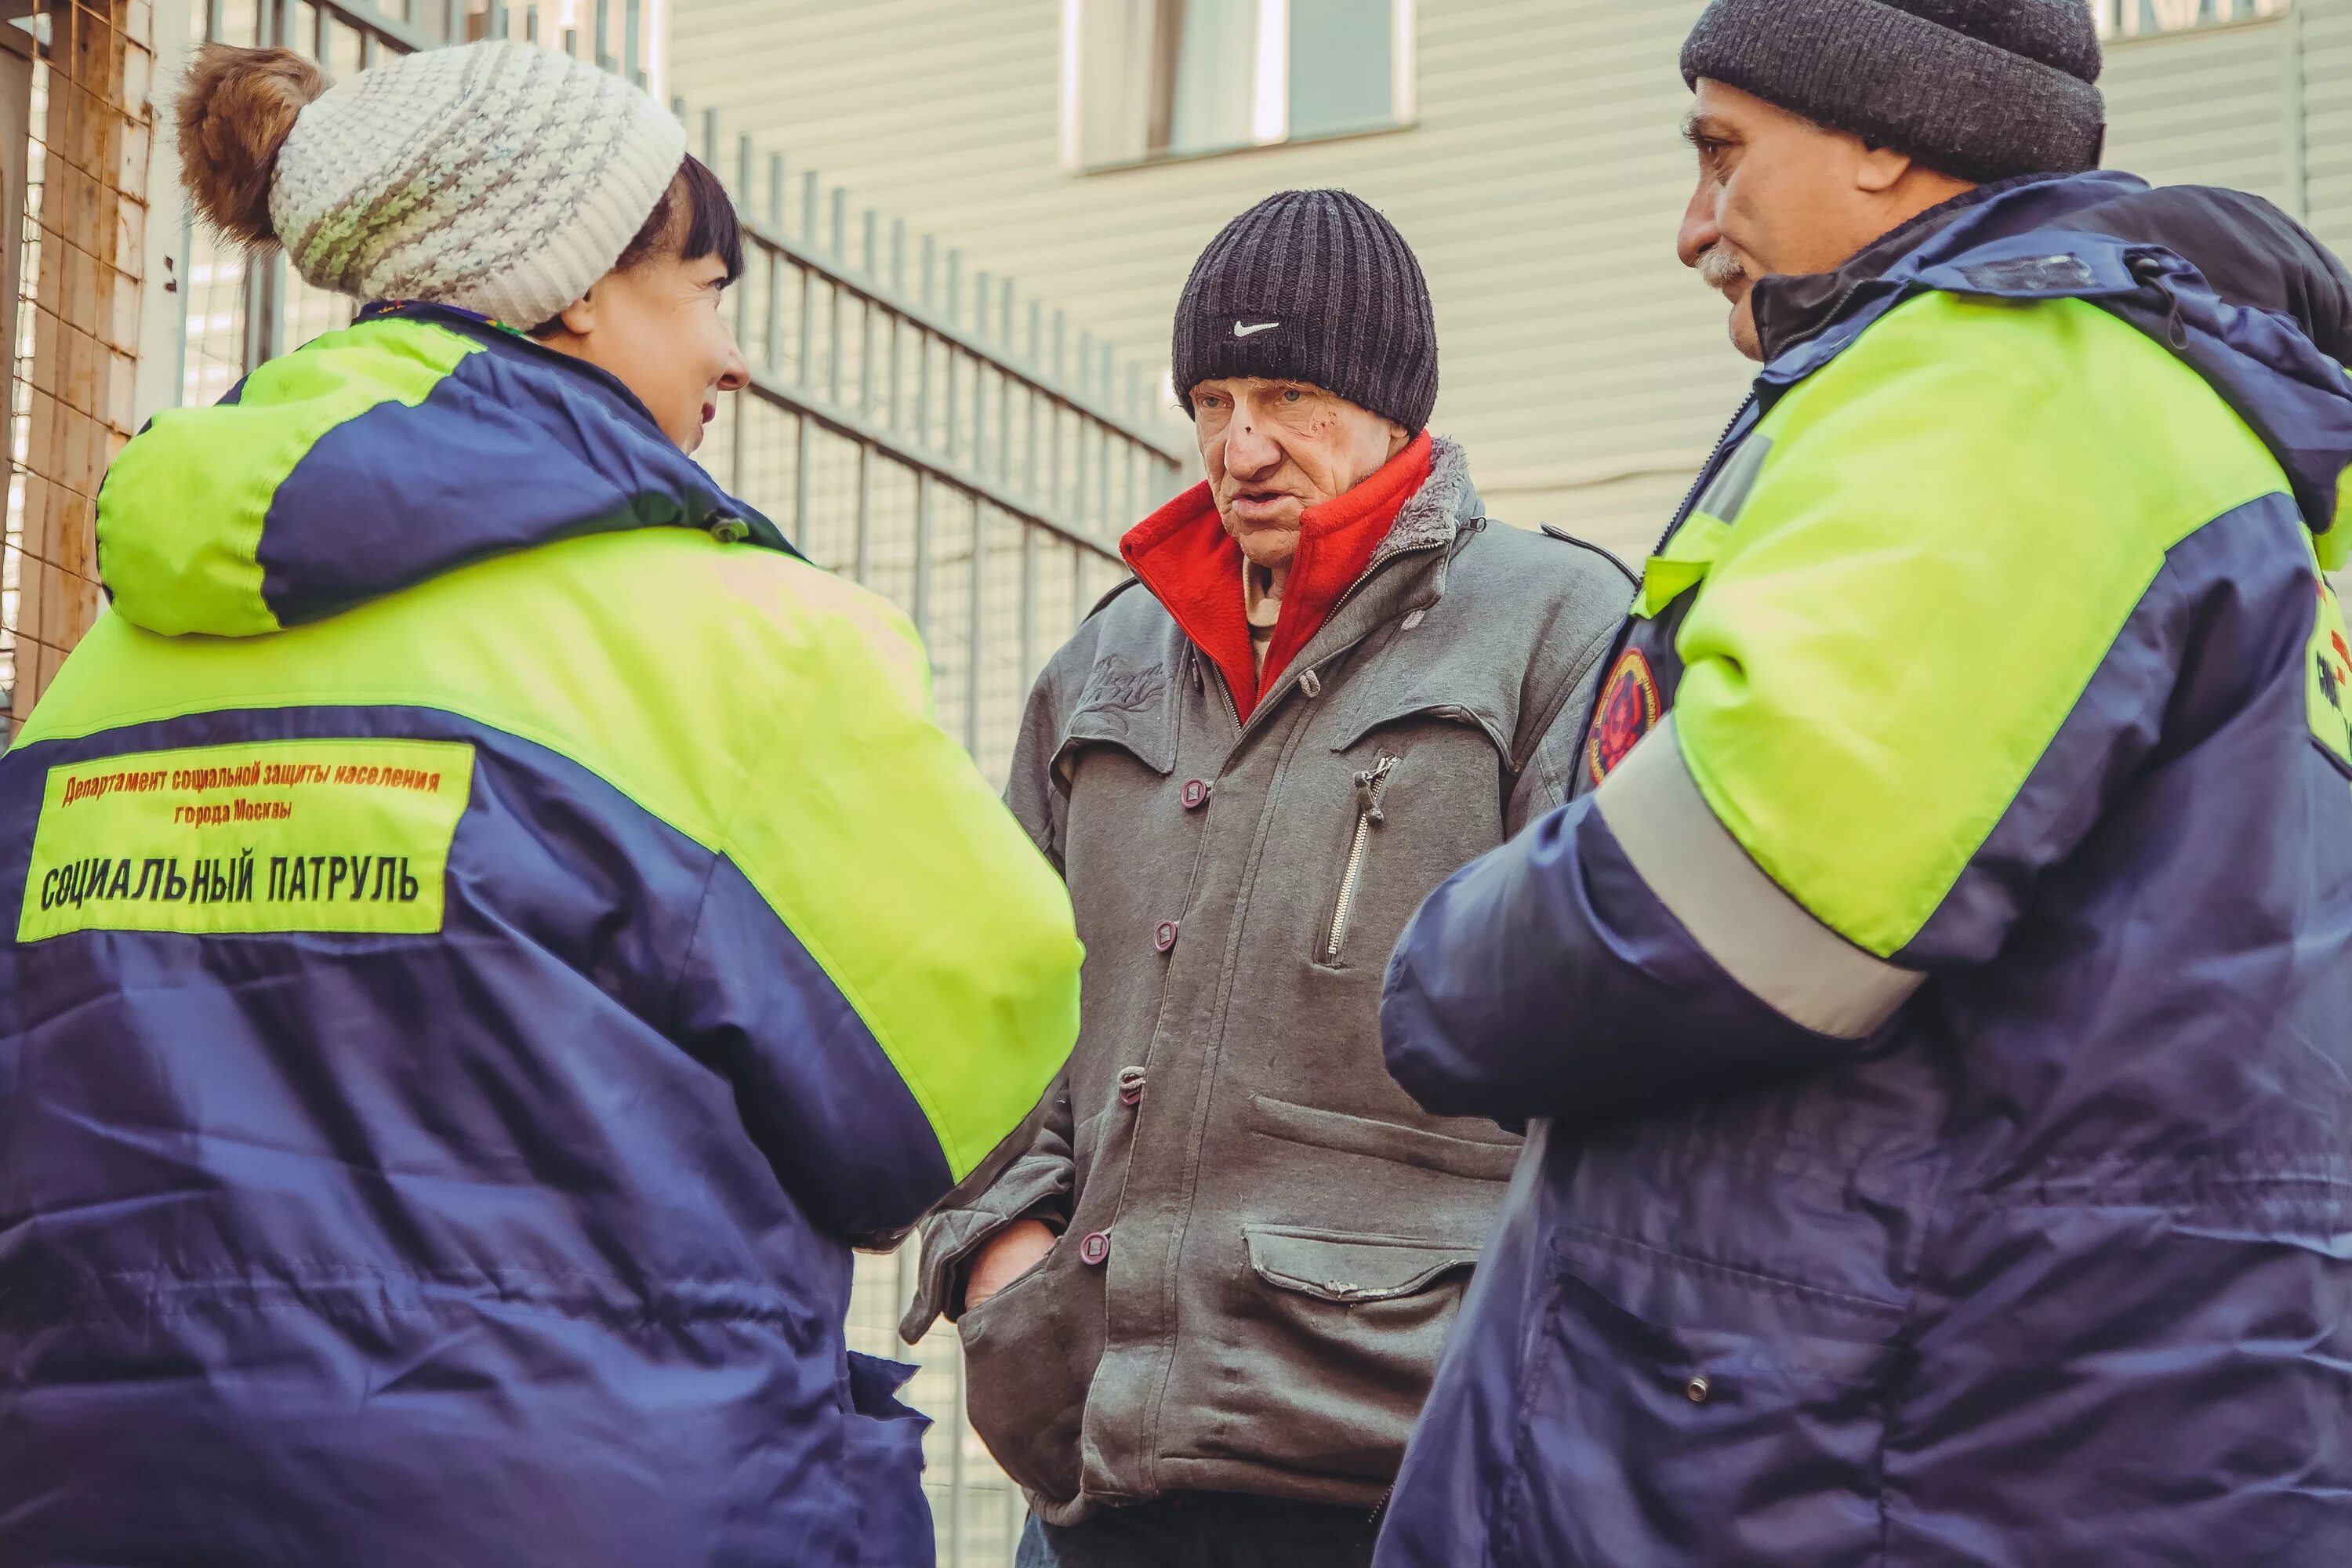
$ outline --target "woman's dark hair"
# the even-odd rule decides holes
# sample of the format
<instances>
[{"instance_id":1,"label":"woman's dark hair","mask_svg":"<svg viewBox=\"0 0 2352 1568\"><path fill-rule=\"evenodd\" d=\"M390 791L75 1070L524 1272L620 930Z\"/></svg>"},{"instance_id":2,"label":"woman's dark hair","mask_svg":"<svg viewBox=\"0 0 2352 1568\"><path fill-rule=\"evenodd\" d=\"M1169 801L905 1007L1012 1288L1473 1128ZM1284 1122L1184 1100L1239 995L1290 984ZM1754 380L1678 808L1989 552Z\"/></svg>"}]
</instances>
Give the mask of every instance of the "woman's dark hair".
<instances>
[{"instance_id":1,"label":"woman's dark hair","mask_svg":"<svg viewBox=\"0 0 2352 1568\"><path fill-rule=\"evenodd\" d=\"M740 280L743 267L741 227L735 205L716 174L698 159L689 154L611 270L621 271L660 258L690 262L715 256L723 262L729 285ZM528 336L543 339L555 333L562 325L561 313L529 331Z\"/></svg>"},{"instance_id":2,"label":"woman's dark hair","mask_svg":"<svg viewBox=\"0 0 2352 1568\"><path fill-rule=\"evenodd\" d=\"M725 264L728 282L739 281L744 267L740 222L731 199L715 174L698 158L689 153L643 226L615 263L614 270L623 270L658 258L692 261L716 256Z\"/></svg>"}]
</instances>

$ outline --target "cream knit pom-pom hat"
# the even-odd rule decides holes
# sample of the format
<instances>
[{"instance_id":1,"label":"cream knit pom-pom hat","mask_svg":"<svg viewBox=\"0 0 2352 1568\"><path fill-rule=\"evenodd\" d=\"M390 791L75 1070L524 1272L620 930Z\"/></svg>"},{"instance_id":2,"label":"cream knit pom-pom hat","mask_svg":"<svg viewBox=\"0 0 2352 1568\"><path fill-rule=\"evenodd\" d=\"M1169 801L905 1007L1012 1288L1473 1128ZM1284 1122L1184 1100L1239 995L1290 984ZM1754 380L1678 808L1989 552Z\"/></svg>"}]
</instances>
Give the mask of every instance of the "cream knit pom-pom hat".
<instances>
[{"instance_id":1,"label":"cream knit pom-pom hat","mask_svg":"<svg viewBox=\"0 0 2352 1568\"><path fill-rule=\"evenodd\" d=\"M408 55L362 70L301 108L278 155L268 202L271 223L299 274L315 286L363 300L422 300L461 307L527 330L557 316L611 269L657 205L687 155L686 130L638 87L555 50L501 39Z\"/></svg>"}]
</instances>

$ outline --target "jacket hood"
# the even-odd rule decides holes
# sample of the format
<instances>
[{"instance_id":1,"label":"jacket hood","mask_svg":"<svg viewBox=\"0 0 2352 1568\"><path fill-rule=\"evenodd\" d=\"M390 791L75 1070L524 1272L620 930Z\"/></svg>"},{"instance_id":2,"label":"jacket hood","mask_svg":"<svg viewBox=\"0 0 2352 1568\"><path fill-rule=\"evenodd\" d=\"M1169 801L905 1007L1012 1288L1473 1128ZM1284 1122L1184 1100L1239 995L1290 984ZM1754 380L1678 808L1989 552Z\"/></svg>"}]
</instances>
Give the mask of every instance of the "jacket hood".
<instances>
[{"instance_id":1,"label":"jacket hood","mask_svg":"<svg viewBox=\"0 0 2352 1568\"><path fill-rule=\"evenodd\" d=\"M116 610L139 626L165 635L254 636L319 619L488 556L576 536L644 527L688 527L790 552L774 523L729 495L665 436L642 405L612 376L461 311L406 306L367 312L359 322L261 366L217 405L161 413L115 459L100 490L98 533L100 574Z\"/></svg>"},{"instance_id":2,"label":"jacket hood","mask_svg":"<svg viewBox=\"0 0 2352 1568\"><path fill-rule=\"evenodd\" d=\"M1759 284L1759 321L1773 354L1757 383L1766 401L1828 362L1888 309L1927 289L2011 300L2080 298L2098 305L2158 341L2194 370L2257 432L2287 474L2302 515L2331 570L2352 556L2352 523L2338 526L2339 487L2352 463L2352 381L2331 351L2352 353L2352 285L2341 265L2292 219L2255 196L2200 187L2154 189L2134 176L2107 172L2027 179L1978 188L1874 244L1836 273Z\"/></svg>"}]
</instances>

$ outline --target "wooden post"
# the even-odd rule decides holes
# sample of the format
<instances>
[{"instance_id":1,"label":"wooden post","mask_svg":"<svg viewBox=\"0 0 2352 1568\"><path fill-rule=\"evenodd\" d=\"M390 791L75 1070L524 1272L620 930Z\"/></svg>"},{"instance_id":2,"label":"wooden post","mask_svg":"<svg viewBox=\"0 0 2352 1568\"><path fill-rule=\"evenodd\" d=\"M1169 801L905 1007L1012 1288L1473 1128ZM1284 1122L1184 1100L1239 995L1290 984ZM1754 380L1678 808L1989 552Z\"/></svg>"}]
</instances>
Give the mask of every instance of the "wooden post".
<instances>
[{"instance_id":1,"label":"wooden post","mask_svg":"<svg viewBox=\"0 0 2352 1568\"><path fill-rule=\"evenodd\" d=\"M28 713L66 655L96 617L100 600L94 533L96 495L107 464L131 433L137 379L142 282L146 256L147 179L152 129L152 9L146 0L43 0L51 25L45 117L31 137L43 195L38 230L25 245L21 272L37 279L28 299L7 300L31 327L32 349L26 366L25 456L9 478L22 488L22 528L7 550L20 590L15 624L10 732ZM25 167L13 146L0 160L1 179Z\"/></svg>"}]
</instances>

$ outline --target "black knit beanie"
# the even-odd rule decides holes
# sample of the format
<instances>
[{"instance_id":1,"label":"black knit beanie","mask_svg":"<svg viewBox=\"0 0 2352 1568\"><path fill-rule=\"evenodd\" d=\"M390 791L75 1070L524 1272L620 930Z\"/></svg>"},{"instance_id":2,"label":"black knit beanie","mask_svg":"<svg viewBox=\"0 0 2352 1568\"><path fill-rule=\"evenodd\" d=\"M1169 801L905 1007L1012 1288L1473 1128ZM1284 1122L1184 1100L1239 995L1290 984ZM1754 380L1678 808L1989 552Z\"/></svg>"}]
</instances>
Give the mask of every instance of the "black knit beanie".
<instances>
[{"instance_id":1,"label":"black knit beanie","mask_svg":"<svg viewBox=\"0 0 2352 1568\"><path fill-rule=\"evenodd\" d=\"M1291 379L1320 386L1416 434L1426 426L1438 390L1433 314L1426 281L1412 251L1396 229L1370 205L1343 190L1288 191L1267 198L1227 225L1197 259L1178 303L1173 330L1171 380L1189 415L1192 388L1205 380L1226 377Z\"/></svg>"},{"instance_id":2,"label":"black knit beanie","mask_svg":"<svg viewBox=\"0 0 2352 1568\"><path fill-rule=\"evenodd\" d=\"M2029 173L2069 174L2097 167L2104 140L2105 105L2096 85L2103 60L2091 10L2082 0L1713 0L1684 44L1680 65L1687 84L1705 77L1736 87L1822 124L1910 154L1929 168L1958 178L1985 182Z\"/></svg>"}]
</instances>

